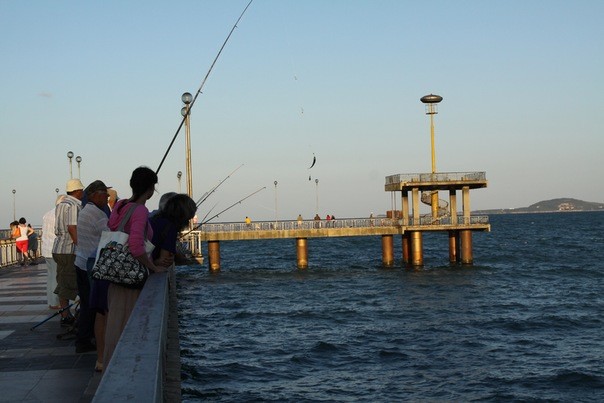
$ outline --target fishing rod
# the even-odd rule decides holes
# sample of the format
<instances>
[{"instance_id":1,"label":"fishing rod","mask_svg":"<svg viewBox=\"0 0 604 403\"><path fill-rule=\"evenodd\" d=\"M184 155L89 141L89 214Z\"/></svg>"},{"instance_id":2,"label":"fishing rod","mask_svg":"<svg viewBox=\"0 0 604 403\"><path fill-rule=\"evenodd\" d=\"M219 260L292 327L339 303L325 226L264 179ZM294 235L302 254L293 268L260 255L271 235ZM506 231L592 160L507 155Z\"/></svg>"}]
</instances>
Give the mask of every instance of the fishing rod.
<instances>
[{"instance_id":1,"label":"fishing rod","mask_svg":"<svg viewBox=\"0 0 604 403\"><path fill-rule=\"evenodd\" d=\"M201 221L203 222L211 212L212 211L215 209L218 204L218 201L206 214L202 219Z\"/></svg>"},{"instance_id":2,"label":"fishing rod","mask_svg":"<svg viewBox=\"0 0 604 403\"><path fill-rule=\"evenodd\" d=\"M228 179L238 170L245 164L242 164L233 171L226 177L219 182L216 186L209 191L207 192L197 201L196 206L198 207L214 192Z\"/></svg>"},{"instance_id":3,"label":"fishing rod","mask_svg":"<svg viewBox=\"0 0 604 403\"><path fill-rule=\"evenodd\" d=\"M216 214L215 215L199 224L198 227L208 222L217 217L221 214L227 211L238 204L259 192L267 188L266 187L266 186L259 189L247 196L234 203L225 209Z\"/></svg>"},{"instance_id":4,"label":"fishing rod","mask_svg":"<svg viewBox=\"0 0 604 403\"><path fill-rule=\"evenodd\" d=\"M221 214L229 210L238 204L251 197L257 193L267 188L263 187L234 203L225 209L216 214L210 218L206 220L202 220L202 222L198 224L193 228L185 233L180 234L179 237L183 238L184 237L193 231L197 230L204 224L219 216Z\"/></svg>"},{"instance_id":5,"label":"fishing rod","mask_svg":"<svg viewBox=\"0 0 604 403\"><path fill-rule=\"evenodd\" d=\"M237 25L253 1L254 0L250 0L249 2L235 23L229 33L212 63L202 82L200 86L188 107L190 111L194 104L197 98L200 94L214 66L221 54L224 48L229 40ZM184 116L180 123L156 171L156 174L158 174L178 135L186 119L186 116Z\"/></svg>"}]
</instances>

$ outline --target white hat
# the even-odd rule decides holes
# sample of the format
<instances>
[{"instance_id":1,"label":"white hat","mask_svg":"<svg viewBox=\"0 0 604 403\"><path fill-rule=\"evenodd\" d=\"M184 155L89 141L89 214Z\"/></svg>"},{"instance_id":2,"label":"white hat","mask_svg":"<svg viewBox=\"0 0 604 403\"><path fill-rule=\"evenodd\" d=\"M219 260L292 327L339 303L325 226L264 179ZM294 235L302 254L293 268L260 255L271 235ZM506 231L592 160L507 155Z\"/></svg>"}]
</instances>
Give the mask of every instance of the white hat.
<instances>
[{"instance_id":1,"label":"white hat","mask_svg":"<svg viewBox=\"0 0 604 403\"><path fill-rule=\"evenodd\" d=\"M70 179L67 183L66 188L66 192L68 193L79 190L83 190L84 186L83 185L79 179Z\"/></svg>"}]
</instances>

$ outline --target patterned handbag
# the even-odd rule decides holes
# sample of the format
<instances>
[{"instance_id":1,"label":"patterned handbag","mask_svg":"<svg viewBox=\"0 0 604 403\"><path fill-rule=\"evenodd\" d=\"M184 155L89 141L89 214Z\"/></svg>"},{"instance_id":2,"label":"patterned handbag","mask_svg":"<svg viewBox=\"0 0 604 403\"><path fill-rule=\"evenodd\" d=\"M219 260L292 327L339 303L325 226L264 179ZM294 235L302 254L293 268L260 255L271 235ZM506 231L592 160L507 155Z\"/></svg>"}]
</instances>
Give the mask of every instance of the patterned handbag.
<instances>
[{"instance_id":1,"label":"patterned handbag","mask_svg":"<svg viewBox=\"0 0 604 403\"><path fill-rule=\"evenodd\" d=\"M123 231L125 226L133 212L136 206L132 206L121 220L119 225L117 231L103 231L99 243L95 264L91 271L92 277L97 280L107 280L113 283L132 288L142 288L149 274L148 269L133 256L128 247L128 239L129 235ZM147 253L153 250L153 244L146 239L146 225L145 228L145 248Z\"/></svg>"}]
</instances>

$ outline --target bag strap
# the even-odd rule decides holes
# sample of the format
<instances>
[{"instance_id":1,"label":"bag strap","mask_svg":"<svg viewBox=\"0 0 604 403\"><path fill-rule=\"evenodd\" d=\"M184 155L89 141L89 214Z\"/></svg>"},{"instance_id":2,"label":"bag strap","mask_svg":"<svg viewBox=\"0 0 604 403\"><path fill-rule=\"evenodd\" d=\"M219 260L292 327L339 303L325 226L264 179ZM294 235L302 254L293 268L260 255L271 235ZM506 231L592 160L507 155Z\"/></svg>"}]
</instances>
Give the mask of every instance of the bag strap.
<instances>
[{"instance_id":1,"label":"bag strap","mask_svg":"<svg viewBox=\"0 0 604 403\"><path fill-rule=\"evenodd\" d=\"M129 208L131 209L129 209L121 220L117 229L117 231L122 232L124 232L125 225L126 225L133 213L137 206L134 203L134 205Z\"/></svg>"}]
</instances>

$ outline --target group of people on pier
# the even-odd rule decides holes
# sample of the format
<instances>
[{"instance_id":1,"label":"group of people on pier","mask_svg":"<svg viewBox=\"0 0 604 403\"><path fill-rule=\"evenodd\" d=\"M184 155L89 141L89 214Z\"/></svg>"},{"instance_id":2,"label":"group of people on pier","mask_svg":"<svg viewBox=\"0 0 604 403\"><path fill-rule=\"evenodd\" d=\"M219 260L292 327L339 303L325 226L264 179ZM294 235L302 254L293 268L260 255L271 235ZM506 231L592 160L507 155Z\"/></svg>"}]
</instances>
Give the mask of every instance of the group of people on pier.
<instances>
[{"instance_id":1,"label":"group of people on pier","mask_svg":"<svg viewBox=\"0 0 604 403\"><path fill-rule=\"evenodd\" d=\"M132 192L131 198L119 199L116 191L97 179L85 187L78 178L67 181L66 194L58 197L55 207L44 215L42 233L42 252L48 268L48 301L50 309L59 309L61 326L76 334L75 350L77 354L96 351L97 355L95 370L101 372L108 364L140 293L142 288L130 288L103 280L92 279L91 271L94 266L102 231L116 231L122 219L127 219L123 231L129 234L128 245L133 257L147 268L151 274L165 272L173 266L177 248L178 233L186 227L195 214L197 208L195 202L185 194L170 193L162 196L158 209L150 214L145 204L153 196L158 179L154 171L146 167L139 167L133 171L129 182ZM144 246L147 241L154 245L153 251L149 254ZM80 305L77 314L72 314L72 307Z\"/></svg>"},{"instance_id":2,"label":"group of people on pier","mask_svg":"<svg viewBox=\"0 0 604 403\"><path fill-rule=\"evenodd\" d=\"M18 255L19 263L21 266L36 265L37 252L38 248L38 235L23 216L18 221L16 220L10 223L10 230L11 238L15 238L16 247Z\"/></svg>"}]
</instances>

